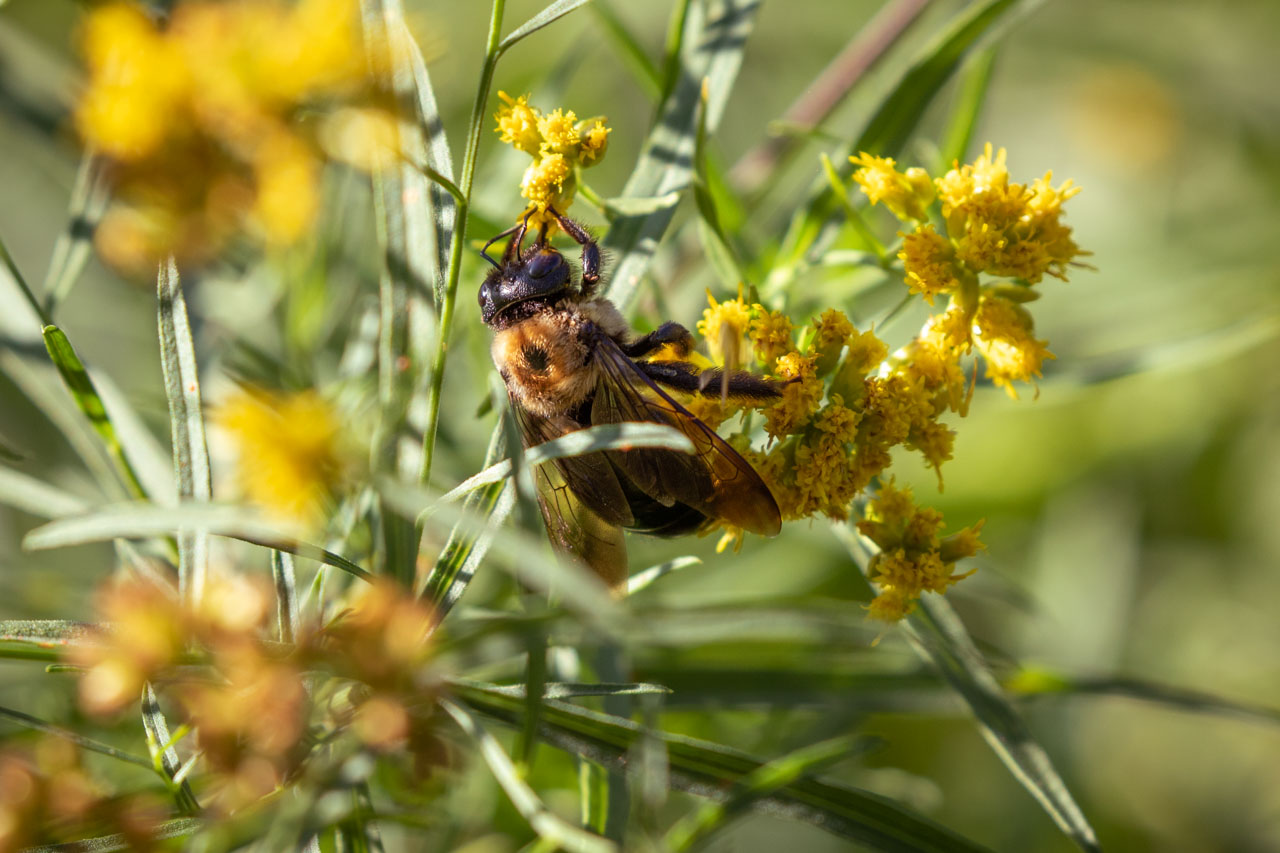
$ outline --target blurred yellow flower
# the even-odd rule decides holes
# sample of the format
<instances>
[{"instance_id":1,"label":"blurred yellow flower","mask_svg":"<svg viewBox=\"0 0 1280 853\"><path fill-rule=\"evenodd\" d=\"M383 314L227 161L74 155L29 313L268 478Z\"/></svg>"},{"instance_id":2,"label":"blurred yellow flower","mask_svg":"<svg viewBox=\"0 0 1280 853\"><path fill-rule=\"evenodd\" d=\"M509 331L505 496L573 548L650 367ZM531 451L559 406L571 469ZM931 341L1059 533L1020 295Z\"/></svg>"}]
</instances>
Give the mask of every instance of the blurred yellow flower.
<instances>
[{"instance_id":1,"label":"blurred yellow flower","mask_svg":"<svg viewBox=\"0 0 1280 853\"><path fill-rule=\"evenodd\" d=\"M332 404L315 391L275 392L258 389L239 390L215 409L214 419L231 436L237 455L237 483L245 496L281 521L304 528L317 527L345 477L350 462L343 436L342 417Z\"/></svg>"},{"instance_id":2,"label":"blurred yellow flower","mask_svg":"<svg viewBox=\"0 0 1280 853\"><path fill-rule=\"evenodd\" d=\"M86 143L114 162L110 174L115 200L96 236L99 248L106 260L129 272L151 271L158 260L171 253L184 262L202 262L214 255L237 230L246 228L271 246L287 245L307 233L318 211L320 154L295 120L301 109L326 100L368 98L374 90L370 71L383 67L379 50L366 49L360 30L357 0L237 0L178 3L162 29L134 3L117 0L95 8L85 18L81 42L88 74L76 111L76 125Z\"/></svg>"},{"instance_id":3,"label":"blurred yellow flower","mask_svg":"<svg viewBox=\"0 0 1280 853\"><path fill-rule=\"evenodd\" d=\"M1012 385L1012 381L1028 381L1041 376L1041 366L1044 360L1056 358L1047 348L1047 341L1035 339L1032 317L1026 309L1008 299L991 295L982 295L973 323L973 342L986 362L986 376L998 386L1004 388L1011 398L1017 399L1017 391Z\"/></svg>"}]
</instances>

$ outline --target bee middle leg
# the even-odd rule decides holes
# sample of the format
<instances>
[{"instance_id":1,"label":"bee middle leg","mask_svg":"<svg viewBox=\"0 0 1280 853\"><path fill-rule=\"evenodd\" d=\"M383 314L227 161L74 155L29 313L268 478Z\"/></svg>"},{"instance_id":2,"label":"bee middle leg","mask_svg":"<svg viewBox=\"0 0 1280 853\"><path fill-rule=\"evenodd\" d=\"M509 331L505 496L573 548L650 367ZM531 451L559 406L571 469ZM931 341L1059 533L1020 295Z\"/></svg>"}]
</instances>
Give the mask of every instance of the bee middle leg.
<instances>
[{"instance_id":1,"label":"bee middle leg","mask_svg":"<svg viewBox=\"0 0 1280 853\"><path fill-rule=\"evenodd\" d=\"M622 345L621 348L626 355L633 359L643 357L665 345L673 346L678 357L685 357L692 351L694 344L693 337L686 328L675 322L667 321L653 331L637 339L631 343Z\"/></svg>"},{"instance_id":2,"label":"bee middle leg","mask_svg":"<svg viewBox=\"0 0 1280 853\"><path fill-rule=\"evenodd\" d=\"M701 371L687 362L637 362L637 366L647 377L660 384L690 394L742 398L759 401L770 400L781 396L780 383L744 372L726 372L719 368Z\"/></svg>"},{"instance_id":3,"label":"bee middle leg","mask_svg":"<svg viewBox=\"0 0 1280 853\"><path fill-rule=\"evenodd\" d=\"M549 205L546 210L551 213L561 228L582 247L581 260L583 295L589 295L600 280L601 264L601 253L597 242L583 226L562 215Z\"/></svg>"}]
</instances>

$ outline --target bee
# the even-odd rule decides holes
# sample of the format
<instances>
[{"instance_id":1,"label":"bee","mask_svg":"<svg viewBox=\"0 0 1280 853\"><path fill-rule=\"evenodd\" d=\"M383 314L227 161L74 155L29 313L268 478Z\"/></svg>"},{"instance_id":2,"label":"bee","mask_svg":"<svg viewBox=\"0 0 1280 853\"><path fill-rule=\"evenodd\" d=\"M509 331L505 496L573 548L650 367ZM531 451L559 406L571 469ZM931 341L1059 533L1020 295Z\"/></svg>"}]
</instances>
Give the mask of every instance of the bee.
<instances>
[{"instance_id":1,"label":"bee","mask_svg":"<svg viewBox=\"0 0 1280 853\"><path fill-rule=\"evenodd\" d=\"M503 379L526 449L592 425L650 421L679 429L695 446L693 455L660 448L600 451L543 463L535 471L539 505L553 548L582 560L615 592L625 587L628 571L623 529L662 537L681 536L718 520L767 537L779 533L780 510L766 483L743 457L675 399L671 393L731 397L756 405L780 396L780 384L747 373L699 369L680 359L692 350L694 339L682 325L668 321L646 335L636 335L612 303L598 294L602 268L600 248L584 227L548 208L562 230L582 247L578 282L567 259L548 242L545 224L529 247L523 248L529 218L488 242L481 253L493 266L477 292L483 320L495 332L491 355ZM511 235L500 262L487 255L488 246Z\"/></svg>"}]
</instances>

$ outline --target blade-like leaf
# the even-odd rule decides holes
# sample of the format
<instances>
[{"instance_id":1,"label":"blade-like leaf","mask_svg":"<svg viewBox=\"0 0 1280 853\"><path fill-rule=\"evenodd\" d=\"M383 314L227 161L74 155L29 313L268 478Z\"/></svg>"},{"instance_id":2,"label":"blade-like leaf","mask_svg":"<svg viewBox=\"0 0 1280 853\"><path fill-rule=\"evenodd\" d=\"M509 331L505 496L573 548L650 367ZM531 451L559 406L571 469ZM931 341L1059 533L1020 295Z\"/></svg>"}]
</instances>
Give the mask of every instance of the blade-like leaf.
<instances>
[{"instance_id":1,"label":"blade-like leaf","mask_svg":"<svg viewBox=\"0 0 1280 853\"><path fill-rule=\"evenodd\" d=\"M656 100L661 94L662 82L659 70L645 50L606 0L597 0L589 6L609 40L618 50L619 55L647 95Z\"/></svg>"},{"instance_id":2,"label":"blade-like leaf","mask_svg":"<svg viewBox=\"0 0 1280 853\"><path fill-rule=\"evenodd\" d=\"M693 180L693 158L704 79L707 87L706 132L714 132L734 84L748 37L752 31L759 6L758 0L714 0L705 5L696 4L689 9L688 32L680 59L679 77L641 151L640 157L622 193L623 197L657 197L685 191ZM666 207L648 214L617 217L609 230L603 247L617 259L608 293L609 298L624 311L629 307L662 237L674 214L675 207Z\"/></svg>"},{"instance_id":3,"label":"blade-like leaf","mask_svg":"<svg viewBox=\"0 0 1280 853\"><path fill-rule=\"evenodd\" d=\"M917 609L900 622L913 646L965 700L970 707L985 739L1012 774L1029 792L1065 834L1084 850L1099 850L1096 834L1055 768L1048 754L1033 737L1021 715L1002 689L961 621L944 597L937 595L926 595L919 600ZM834 524L833 528L865 575L874 545L861 537L847 524Z\"/></svg>"},{"instance_id":4,"label":"blade-like leaf","mask_svg":"<svg viewBox=\"0 0 1280 853\"><path fill-rule=\"evenodd\" d=\"M884 98L857 139L833 158L839 175L844 178L853 170L847 155L860 151L891 156L900 152L935 95L950 78L969 50L1007 15L1016 9L1028 9L1042 0L984 0L967 8L921 52L896 85ZM827 220L837 209L838 201L824 177L815 182L808 201L794 216L779 253L772 283L784 280L816 242Z\"/></svg>"},{"instance_id":5,"label":"blade-like leaf","mask_svg":"<svg viewBox=\"0 0 1280 853\"><path fill-rule=\"evenodd\" d=\"M373 579L369 572L341 556L277 530L262 520L260 513L234 506L189 504L177 507L163 507L150 504L126 504L104 507L91 513L57 520L30 531L23 541L23 548L39 550L105 541L117 538L147 538L188 530L197 530L283 551L339 568L365 580Z\"/></svg>"},{"instance_id":6,"label":"blade-like leaf","mask_svg":"<svg viewBox=\"0 0 1280 853\"><path fill-rule=\"evenodd\" d=\"M475 743L490 770L517 810L535 832L549 844L573 853L611 853L618 848L608 840L570 825L547 808L523 779L516 767L497 740L482 728L471 713L461 706L447 700L441 700L440 705Z\"/></svg>"},{"instance_id":7,"label":"blade-like leaf","mask_svg":"<svg viewBox=\"0 0 1280 853\"><path fill-rule=\"evenodd\" d=\"M503 39L498 46L498 54L503 53L515 44L535 32L547 26L567 14L585 5L591 0L555 0Z\"/></svg>"},{"instance_id":8,"label":"blade-like leaf","mask_svg":"<svg viewBox=\"0 0 1280 853\"><path fill-rule=\"evenodd\" d=\"M573 432L531 448L525 454L526 463L531 466L556 459L609 450L628 450L638 448L664 448L686 453L694 453L692 442L680 431L667 425L640 423L620 423L594 426ZM440 502L452 501L482 486L501 482L512 475L512 461L508 459L489 466L466 480L440 498Z\"/></svg>"},{"instance_id":9,"label":"blade-like leaf","mask_svg":"<svg viewBox=\"0 0 1280 853\"><path fill-rule=\"evenodd\" d=\"M582 697L596 697L622 695L670 694L671 690L661 684L639 683L588 683L566 682L545 682L543 693L543 699L564 699ZM521 698L526 696L525 684L504 685L490 684L458 679L460 683L497 694Z\"/></svg>"},{"instance_id":10,"label":"blade-like leaf","mask_svg":"<svg viewBox=\"0 0 1280 853\"><path fill-rule=\"evenodd\" d=\"M997 53L996 48L992 47L984 50L972 58L963 76L958 94L947 129L940 147L939 160L935 174L941 174L952 167L953 163L964 159L973 139L974 132L988 92Z\"/></svg>"},{"instance_id":11,"label":"blade-like leaf","mask_svg":"<svg viewBox=\"0 0 1280 853\"><path fill-rule=\"evenodd\" d=\"M50 317L54 316L83 271L91 254L93 232L105 209L108 196L103 187L103 160L91 149L86 149L81 158L69 203L67 224L56 240L44 283L45 308Z\"/></svg>"},{"instance_id":12,"label":"blade-like leaf","mask_svg":"<svg viewBox=\"0 0 1280 853\"><path fill-rule=\"evenodd\" d=\"M692 556L683 556L648 568L632 575L627 581L627 592L629 597L648 587L660 578L668 574L695 565L702 564L702 559Z\"/></svg>"},{"instance_id":13,"label":"blade-like leaf","mask_svg":"<svg viewBox=\"0 0 1280 853\"><path fill-rule=\"evenodd\" d=\"M278 550L272 550L271 555L272 570L277 602L277 638L281 643L294 644L299 617L299 610L296 586L296 577L292 555Z\"/></svg>"},{"instance_id":14,"label":"blade-like leaf","mask_svg":"<svg viewBox=\"0 0 1280 853\"><path fill-rule=\"evenodd\" d=\"M59 844L39 846L24 848L24 853L116 853L137 850L136 839L122 834L104 836ZM191 836L208 825L204 819L185 817L163 822L150 833L149 838L154 841L162 841Z\"/></svg>"},{"instance_id":15,"label":"blade-like leaf","mask_svg":"<svg viewBox=\"0 0 1280 853\"><path fill-rule=\"evenodd\" d=\"M19 711L0 706L0 719L5 719L22 726L67 740L81 748L149 769L153 768L153 762L145 757L133 754L82 736L73 731L60 727Z\"/></svg>"},{"instance_id":16,"label":"blade-like leaf","mask_svg":"<svg viewBox=\"0 0 1280 853\"><path fill-rule=\"evenodd\" d=\"M66 336L57 326L47 325L41 331L50 357L77 405L103 443L127 489L134 498L146 498L145 491L125 453L118 436L101 398L88 373Z\"/></svg>"},{"instance_id":17,"label":"blade-like leaf","mask_svg":"<svg viewBox=\"0 0 1280 853\"><path fill-rule=\"evenodd\" d=\"M84 512L89 506L88 502L76 496L48 484L44 481L10 469L0 467L0 503L13 507L30 514L46 518L59 518Z\"/></svg>"},{"instance_id":18,"label":"blade-like leaf","mask_svg":"<svg viewBox=\"0 0 1280 853\"><path fill-rule=\"evenodd\" d=\"M880 850L925 853L929 851L979 851L985 848L880 796L859 789L815 779L798 779L769 795L752 801L751 809L809 823ZM645 735L639 723L550 700L542 708L541 734L552 745L612 768L624 768L633 745ZM703 740L661 732L649 732L649 736L660 738L667 747L673 788L723 801L728 796L726 787L765 766L765 762L736 750ZM518 727L523 715L523 699L456 684L453 693L482 714Z\"/></svg>"},{"instance_id":19,"label":"blade-like leaf","mask_svg":"<svg viewBox=\"0 0 1280 853\"><path fill-rule=\"evenodd\" d=\"M160 269L157 282L158 320L162 366L168 403L173 453L173 469L180 499L207 502L212 498L211 477L195 351L184 297L175 261L171 257ZM178 538L179 562L179 594L184 602L194 603L199 601L204 589L208 557L208 535L200 532L181 532Z\"/></svg>"},{"instance_id":20,"label":"blade-like leaf","mask_svg":"<svg viewBox=\"0 0 1280 853\"><path fill-rule=\"evenodd\" d=\"M179 809L186 815L199 814L200 807L188 782L178 778L181 765L177 751L172 741L167 721L152 686L149 682L143 689L141 711L147 745L154 764L168 780Z\"/></svg>"}]
</instances>

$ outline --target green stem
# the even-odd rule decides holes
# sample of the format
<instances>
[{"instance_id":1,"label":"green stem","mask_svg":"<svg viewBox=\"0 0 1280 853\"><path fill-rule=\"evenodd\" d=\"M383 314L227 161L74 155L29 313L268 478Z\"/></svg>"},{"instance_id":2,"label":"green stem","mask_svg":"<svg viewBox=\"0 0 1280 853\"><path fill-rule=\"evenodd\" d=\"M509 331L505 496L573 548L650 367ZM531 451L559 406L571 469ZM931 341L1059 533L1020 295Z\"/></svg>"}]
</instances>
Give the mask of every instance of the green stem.
<instances>
[{"instance_id":1,"label":"green stem","mask_svg":"<svg viewBox=\"0 0 1280 853\"><path fill-rule=\"evenodd\" d=\"M423 440L423 456L419 482L428 484L433 462L440 407L440 400L449 339L456 305L456 296L478 148L487 103L497 62L500 56L500 36L505 0L494 0L482 76L471 118L462 168L456 219L451 241L446 290L442 302L436 348L429 370L428 408Z\"/></svg>"}]
</instances>

